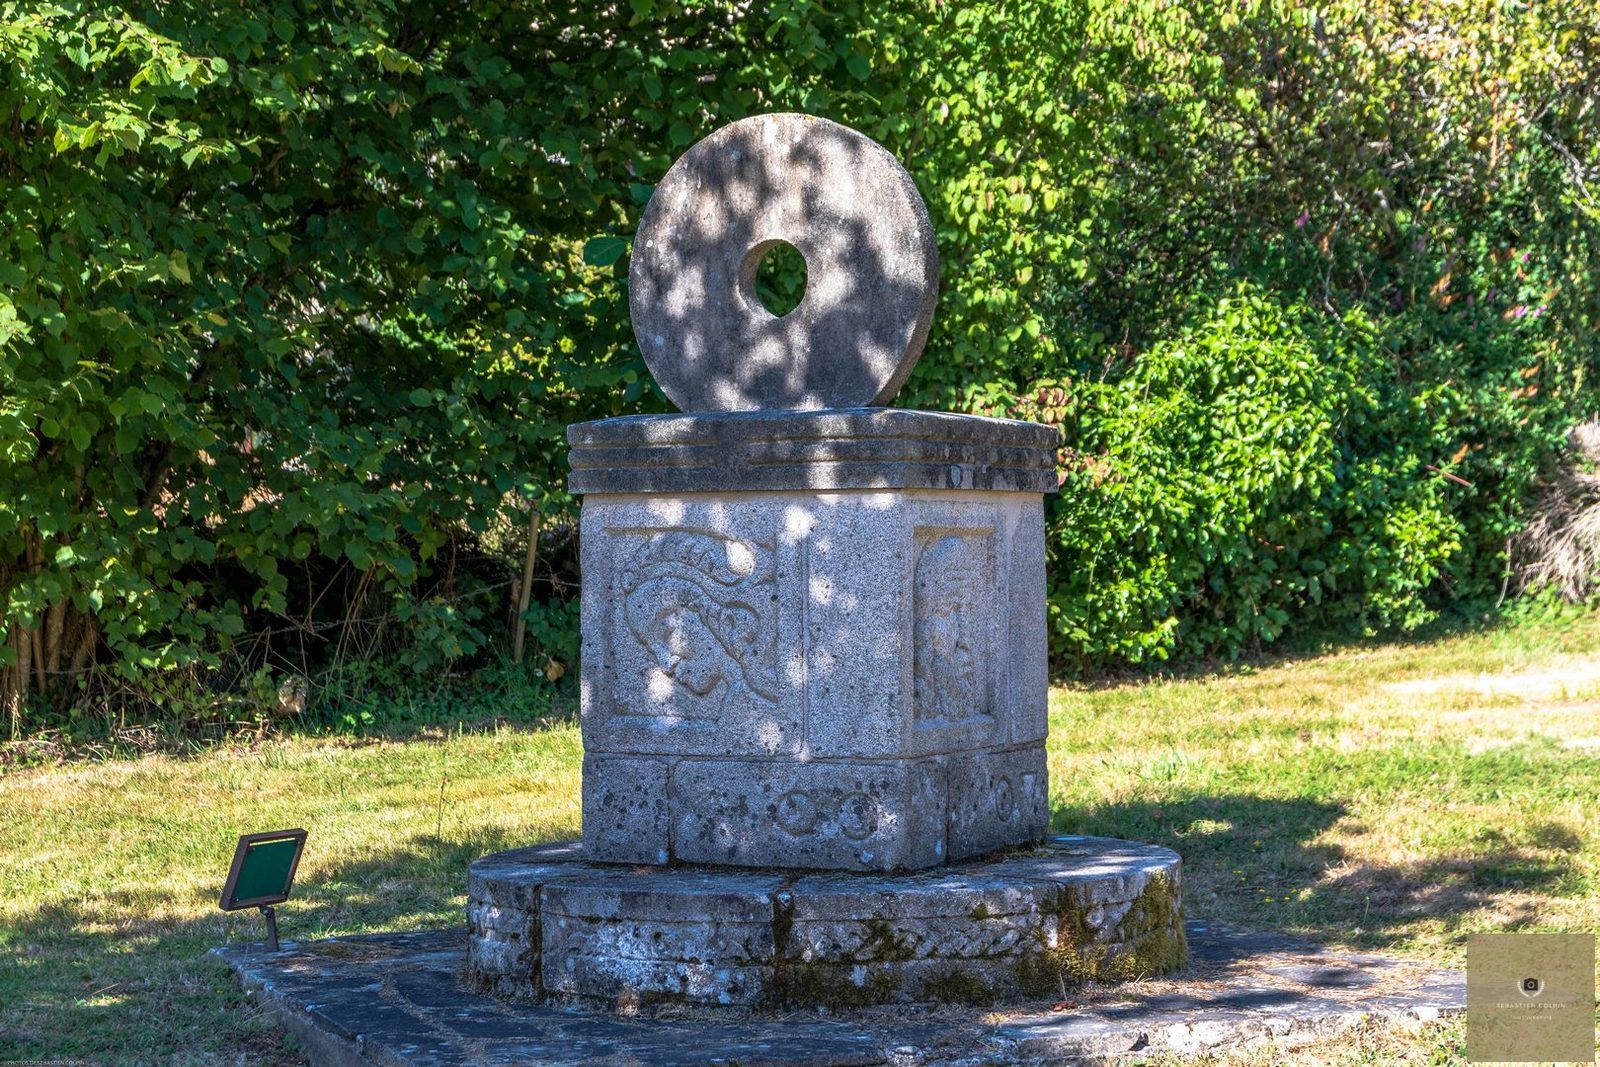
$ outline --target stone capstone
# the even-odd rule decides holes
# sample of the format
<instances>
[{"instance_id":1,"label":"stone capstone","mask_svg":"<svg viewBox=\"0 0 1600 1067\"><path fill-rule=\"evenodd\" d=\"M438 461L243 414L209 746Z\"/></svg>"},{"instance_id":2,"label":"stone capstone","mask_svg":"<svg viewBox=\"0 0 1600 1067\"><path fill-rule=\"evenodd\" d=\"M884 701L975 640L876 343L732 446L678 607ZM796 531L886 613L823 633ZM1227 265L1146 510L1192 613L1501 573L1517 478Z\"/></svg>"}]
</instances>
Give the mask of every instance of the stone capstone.
<instances>
[{"instance_id":1,"label":"stone capstone","mask_svg":"<svg viewBox=\"0 0 1600 1067\"><path fill-rule=\"evenodd\" d=\"M583 805L584 837L591 858L617 863L693 863L887 871L920 868L1041 839L1047 824L1045 587L1042 504L1038 493L960 490L888 489L587 494L581 516Z\"/></svg>"},{"instance_id":2,"label":"stone capstone","mask_svg":"<svg viewBox=\"0 0 1600 1067\"><path fill-rule=\"evenodd\" d=\"M937 288L937 249L931 221L914 183L896 159L868 137L825 119L799 114L770 114L732 122L691 147L669 169L651 196L633 244L629 278L632 325L647 365L668 398L684 411L835 408L887 404L900 389L918 359L931 323ZM753 285L761 261L779 242L794 246L807 262L807 286L798 306L780 319L763 307Z\"/></svg>"},{"instance_id":3,"label":"stone capstone","mask_svg":"<svg viewBox=\"0 0 1600 1067\"><path fill-rule=\"evenodd\" d=\"M932 489L1048 493L1056 490L1056 428L1042 424L947 413L885 408L855 408L805 412L737 412L629 416L576 424L567 428L571 469L568 489L576 494L728 492L809 489Z\"/></svg>"},{"instance_id":4,"label":"stone capstone","mask_svg":"<svg viewBox=\"0 0 1600 1067\"><path fill-rule=\"evenodd\" d=\"M1180 859L1164 848L1102 838L1059 836L1039 848L995 861L961 864L913 875L888 876L694 868L615 867L589 862L581 845L563 844L493 854L470 866L468 974L477 982L513 998L558 994L601 999L767 1007L851 1007L879 1003L946 1001L989 1003L1019 996L1051 996L1090 979L1143 977L1172 972L1185 963Z\"/></svg>"}]
</instances>

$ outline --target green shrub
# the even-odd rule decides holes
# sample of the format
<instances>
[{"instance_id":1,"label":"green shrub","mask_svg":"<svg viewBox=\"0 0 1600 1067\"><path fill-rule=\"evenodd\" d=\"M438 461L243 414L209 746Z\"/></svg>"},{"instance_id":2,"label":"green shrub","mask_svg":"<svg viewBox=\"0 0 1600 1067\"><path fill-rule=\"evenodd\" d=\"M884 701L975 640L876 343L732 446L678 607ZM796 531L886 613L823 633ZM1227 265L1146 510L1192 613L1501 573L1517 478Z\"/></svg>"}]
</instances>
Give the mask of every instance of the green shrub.
<instances>
[{"instance_id":1,"label":"green shrub","mask_svg":"<svg viewBox=\"0 0 1600 1067\"><path fill-rule=\"evenodd\" d=\"M1411 626L1452 603L1492 601L1542 460L1592 398L1600 308L1591 171L1600 146L1590 99L1600 37L1585 10L1161 3L685 2L326 5L271 0L108 10L75 4L5 4L0 29L0 701L16 728L131 693L245 690L260 672L341 670L360 660L398 688L495 658L520 592L524 499L569 529L562 428L573 421L666 407L631 343L625 287L628 243L655 181L693 140L748 113L805 109L857 126L903 158L929 203L941 247L942 295L929 346L901 404L1024 416L1056 409L1069 434L1064 493L1052 507L1052 624L1060 665L1079 668L1172 655L1235 654L1295 628ZM560 673L576 654L571 538L542 544L528 621L534 669Z\"/></svg>"},{"instance_id":2,"label":"green shrub","mask_svg":"<svg viewBox=\"0 0 1600 1067\"><path fill-rule=\"evenodd\" d=\"M1424 403L1402 391L1370 321L1358 311L1333 324L1305 308L1287 309L1248 285L1197 309L1194 322L1146 352L1117 383L1064 382L1039 389L1035 417L1057 422L1072 445L1049 521L1051 628L1058 658L1084 667L1111 657L1134 661L1234 653L1271 643L1290 627L1352 622L1367 630L1391 626L1415 627L1432 616L1422 596L1460 547L1460 529L1445 500L1446 484L1425 471L1415 449L1428 443L1434 430Z\"/></svg>"}]
</instances>

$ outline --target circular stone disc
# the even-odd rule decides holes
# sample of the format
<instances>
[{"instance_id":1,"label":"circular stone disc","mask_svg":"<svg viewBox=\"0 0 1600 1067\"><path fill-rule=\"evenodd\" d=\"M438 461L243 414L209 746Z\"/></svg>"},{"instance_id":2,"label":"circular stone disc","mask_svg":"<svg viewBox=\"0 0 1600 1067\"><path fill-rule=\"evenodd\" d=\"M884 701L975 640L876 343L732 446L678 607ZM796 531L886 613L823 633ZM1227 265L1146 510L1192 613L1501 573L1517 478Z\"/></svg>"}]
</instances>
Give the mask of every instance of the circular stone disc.
<instances>
[{"instance_id":1,"label":"circular stone disc","mask_svg":"<svg viewBox=\"0 0 1600 1067\"><path fill-rule=\"evenodd\" d=\"M910 176L893 156L870 138L832 121L799 114L774 114L735 121L692 146L669 170L650 199L634 243L630 272L630 304L633 327L647 364L666 395L683 411L825 408L888 404L909 376L926 341L937 293L937 254L934 232L925 206ZM795 246L807 264L807 286L798 306L780 319L769 312L755 294L754 277L763 257L781 241Z\"/></svg>"}]
</instances>

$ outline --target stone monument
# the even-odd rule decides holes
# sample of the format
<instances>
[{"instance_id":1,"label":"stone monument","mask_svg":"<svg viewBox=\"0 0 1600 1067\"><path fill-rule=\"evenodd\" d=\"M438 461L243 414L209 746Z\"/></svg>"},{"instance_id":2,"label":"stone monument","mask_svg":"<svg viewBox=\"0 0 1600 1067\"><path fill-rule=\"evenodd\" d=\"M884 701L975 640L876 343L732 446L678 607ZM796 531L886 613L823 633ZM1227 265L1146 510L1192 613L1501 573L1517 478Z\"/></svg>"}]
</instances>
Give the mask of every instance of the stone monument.
<instances>
[{"instance_id":1,"label":"stone monument","mask_svg":"<svg viewBox=\"0 0 1600 1067\"><path fill-rule=\"evenodd\" d=\"M683 414L611 418L570 427L572 492L581 494L583 841L487 856L473 865L469 887L470 973L499 992L782 1006L1047 995L1076 978L1169 971L1184 961L1177 855L1160 848L1098 838L1046 838L1049 815L1046 760L1047 692L1043 494L1054 491L1056 431L1046 425L887 407L919 359L938 292L935 232L911 178L887 151L858 132L820 118L782 113L734 122L690 148L657 186L634 241L630 275L632 325L651 373ZM754 290L762 258L785 242L805 257L808 287L793 312L775 317Z\"/></svg>"}]
</instances>

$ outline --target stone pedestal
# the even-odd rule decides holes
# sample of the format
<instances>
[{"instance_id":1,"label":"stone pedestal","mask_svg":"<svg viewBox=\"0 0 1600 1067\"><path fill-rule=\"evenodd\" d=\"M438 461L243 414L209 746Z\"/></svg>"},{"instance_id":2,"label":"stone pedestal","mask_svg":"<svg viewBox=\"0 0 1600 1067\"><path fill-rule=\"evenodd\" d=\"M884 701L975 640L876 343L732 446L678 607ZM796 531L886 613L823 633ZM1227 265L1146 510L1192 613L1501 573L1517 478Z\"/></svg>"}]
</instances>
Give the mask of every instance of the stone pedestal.
<instances>
[{"instance_id":1,"label":"stone pedestal","mask_svg":"<svg viewBox=\"0 0 1600 1067\"><path fill-rule=\"evenodd\" d=\"M584 832L588 854L601 861L876 870L916 869L1041 839L1047 825L1045 587L1041 493L1054 488L1053 430L1032 424L925 412L857 410L640 417L579 425L570 429L574 491L582 492Z\"/></svg>"},{"instance_id":2,"label":"stone pedestal","mask_svg":"<svg viewBox=\"0 0 1600 1067\"><path fill-rule=\"evenodd\" d=\"M630 310L640 349L660 387L686 413L601 420L570 427L571 492L581 496L583 843L501 853L472 865L469 975L500 993L782 1008L1057 996L1084 979L1169 973L1185 960L1178 856L1161 848L1095 839L1044 840L1049 820L1043 495L1056 490L1055 428L1023 422L885 408L911 373L929 332L938 290L934 229L910 175L879 145L850 129L805 115L765 115L733 123L692 147L657 184L631 249ZM781 318L764 307L754 284L764 256L787 242L807 261L807 290Z\"/></svg>"},{"instance_id":3,"label":"stone pedestal","mask_svg":"<svg viewBox=\"0 0 1600 1067\"><path fill-rule=\"evenodd\" d=\"M621 867L590 862L585 845L572 843L498 853L473 863L469 878L470 976L500 994L527 998L555 994L617 1002L662 1002L784 1009L943 1001L985 1004L1021 997L1057 999L1082 982L1154 976L1181 966L1186 950L1180 903L1181 864L1175 852L1153 846L1100 838L1060 836L1038 848L926 872L893 876L688 868Z\"/></svg>"}]
</instances>

